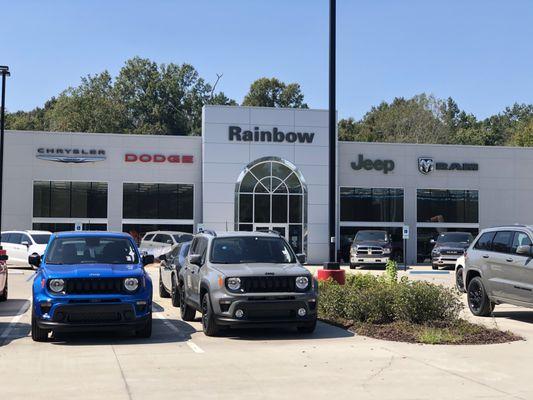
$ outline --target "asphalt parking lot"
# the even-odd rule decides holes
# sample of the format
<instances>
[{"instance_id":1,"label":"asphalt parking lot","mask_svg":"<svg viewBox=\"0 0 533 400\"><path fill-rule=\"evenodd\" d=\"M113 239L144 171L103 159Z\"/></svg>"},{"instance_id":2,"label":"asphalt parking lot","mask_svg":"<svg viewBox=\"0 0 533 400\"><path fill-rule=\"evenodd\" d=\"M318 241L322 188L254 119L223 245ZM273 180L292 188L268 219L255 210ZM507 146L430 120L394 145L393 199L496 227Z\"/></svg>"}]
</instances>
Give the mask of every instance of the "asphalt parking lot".
<instances>
[{"instance_id":1,"label":"asphalt parking lot","mask_svg":"<svg viewBox=\"0 0 533 400\"><path fill-rule=\"evenodd\" d=\"M32 271L24 268L10 268L10 301L0 304L0 399L50 398L59 399L216 399L220 398L287 399L301 398L416 399L533 399L533 383L530 378L533 355L533 312L510 306L496 308L495 318L482 321L523 335L528 340L508 344L484 346L434 346L387 342L358 336L321 322L313 335L301 335L291 331L260 330L248 331L233 331L220 338L209 338L203 335L200 322L185 323L179 319L179 310L171 306L170 299L160 299L155 292L153 337L143 341L127 334L94 333L59 335L47 343L34 343L30 337L30 304ZM429 279L445 284L453 283L453 272L446 274L409 274L417 279ZM155 282L158 269L149 268Z\"/></svg>"}]
</instances>

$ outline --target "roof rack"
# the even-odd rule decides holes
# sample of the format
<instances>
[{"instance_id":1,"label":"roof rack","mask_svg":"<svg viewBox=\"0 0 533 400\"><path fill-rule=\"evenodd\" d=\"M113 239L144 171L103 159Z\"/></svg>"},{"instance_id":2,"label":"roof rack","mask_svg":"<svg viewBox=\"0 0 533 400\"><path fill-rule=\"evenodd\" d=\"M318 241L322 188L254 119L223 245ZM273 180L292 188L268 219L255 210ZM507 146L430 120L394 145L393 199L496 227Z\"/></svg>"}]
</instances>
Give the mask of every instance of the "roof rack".
<instances>
[{"instance_id":1,"label":"roof rack","mask_svg":"<svg viewBox=\"0 0 533 400\"><path fill-rule=\"evenodd\" d=\"M198 232L199 233L207 234L216 237L217 235L215 231L210 229L206 229L200 228Z\"/></svg>"}]
</instances>

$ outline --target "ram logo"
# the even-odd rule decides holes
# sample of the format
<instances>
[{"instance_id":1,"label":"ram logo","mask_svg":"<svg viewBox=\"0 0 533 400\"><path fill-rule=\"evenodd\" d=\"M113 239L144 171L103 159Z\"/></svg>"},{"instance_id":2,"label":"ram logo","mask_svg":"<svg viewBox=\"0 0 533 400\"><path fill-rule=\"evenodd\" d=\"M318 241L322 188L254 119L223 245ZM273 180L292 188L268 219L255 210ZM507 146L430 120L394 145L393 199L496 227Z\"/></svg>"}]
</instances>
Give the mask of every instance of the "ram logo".
<instances>
[{"instance_id":1,"label":"ram logo","mask_svg":"<svg viewBox=\"0 0 533 400\"><path fill-rule=\"evenodd\" d=\"M434 170L434 162L433 158L419 158L418 161L418 170L423 174L427 174Z\"/></svg>"}]
</instances>

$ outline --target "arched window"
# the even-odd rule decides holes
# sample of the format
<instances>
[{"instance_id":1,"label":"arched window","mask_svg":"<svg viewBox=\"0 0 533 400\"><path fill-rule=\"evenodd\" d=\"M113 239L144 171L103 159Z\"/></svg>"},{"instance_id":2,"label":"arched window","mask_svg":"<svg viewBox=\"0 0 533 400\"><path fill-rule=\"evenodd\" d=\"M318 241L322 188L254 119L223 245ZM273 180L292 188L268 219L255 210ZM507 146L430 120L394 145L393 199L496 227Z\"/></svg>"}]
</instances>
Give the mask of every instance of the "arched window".
<instances>
[{"instance_id":1,"label":"arched window","mask_svg":"<svg viewBox=\"0 0 533 400\"><path fill-rule=\"evenodd\" d=\"M307 186L302 175L292 163L277 157L265 157L250 163L241 173L236 184L235 221L237 230L254 231L262 231L275 230L285 237L297 253L306 253L307 241Z\"/></svg>"}]
</instances>

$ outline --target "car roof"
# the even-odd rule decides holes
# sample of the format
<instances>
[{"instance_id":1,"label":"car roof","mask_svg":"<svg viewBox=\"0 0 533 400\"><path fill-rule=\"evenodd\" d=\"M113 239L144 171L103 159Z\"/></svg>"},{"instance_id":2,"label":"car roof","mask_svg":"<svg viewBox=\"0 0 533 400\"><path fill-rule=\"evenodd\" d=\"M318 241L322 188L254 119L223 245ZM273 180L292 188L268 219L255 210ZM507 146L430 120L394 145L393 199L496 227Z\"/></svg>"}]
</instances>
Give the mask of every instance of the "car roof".
<instances>
[{"instance_id":1,"label":"car roof","mask_svg":"<svg viewBox=\"0 0 533 400\"><path fill-rule=\"evenodd\" d=\"M199 235L204 235L220 237L280 237L280 235L274 232L245 231L204 231L199 233Z\"/></svg>"},{"instance_id":2,"label":"car roof","mask_svg":"<svg viewBox=\"0 0 533 400\"><path fill-rule=\"evenodd\" d=\"M39 230L9 230L5 231L2 231L2 233L26 233L31 235L36 234L51 234L53 233L49 231Z\"/></svg>"},{"instance_id":3,"label":"car roof","mask_svg":"<svg viewBox=\"0 0 533 400\"><path fill-rule=\"evenodd\" d=\"M497 231L504 230L509 229L507 230L526 229L532 231L533 231L533 226L529 225L515 224L511 224L513 225L508 225L496 226L487 228L480 230L480 232Z\"/></svg>"},{"instance_id":4,"label":"car roof","mask_svg":"<svg viewBox=\"0 0 533 400\"><path fill-rule=\"evenodd\" d=\"M54 235L58 238L69 237L107 237L128 238L132 239L130 234L122 232L104 231L66 231L62 232L58 232Z\"/></svg>"},{"instance_id":5,"label":"car roof","mask_svg":"<svg viewBox=\"0 0 533 400\"><path fill-rule=\"evenodd\" d=\"M150 231L145 234L145 236L151 234L168 234L173 235L177 234L179 235L183 235L187 234L188 235L192 235L192 233L179 231Z\"/></svg>"}]
</instances>

